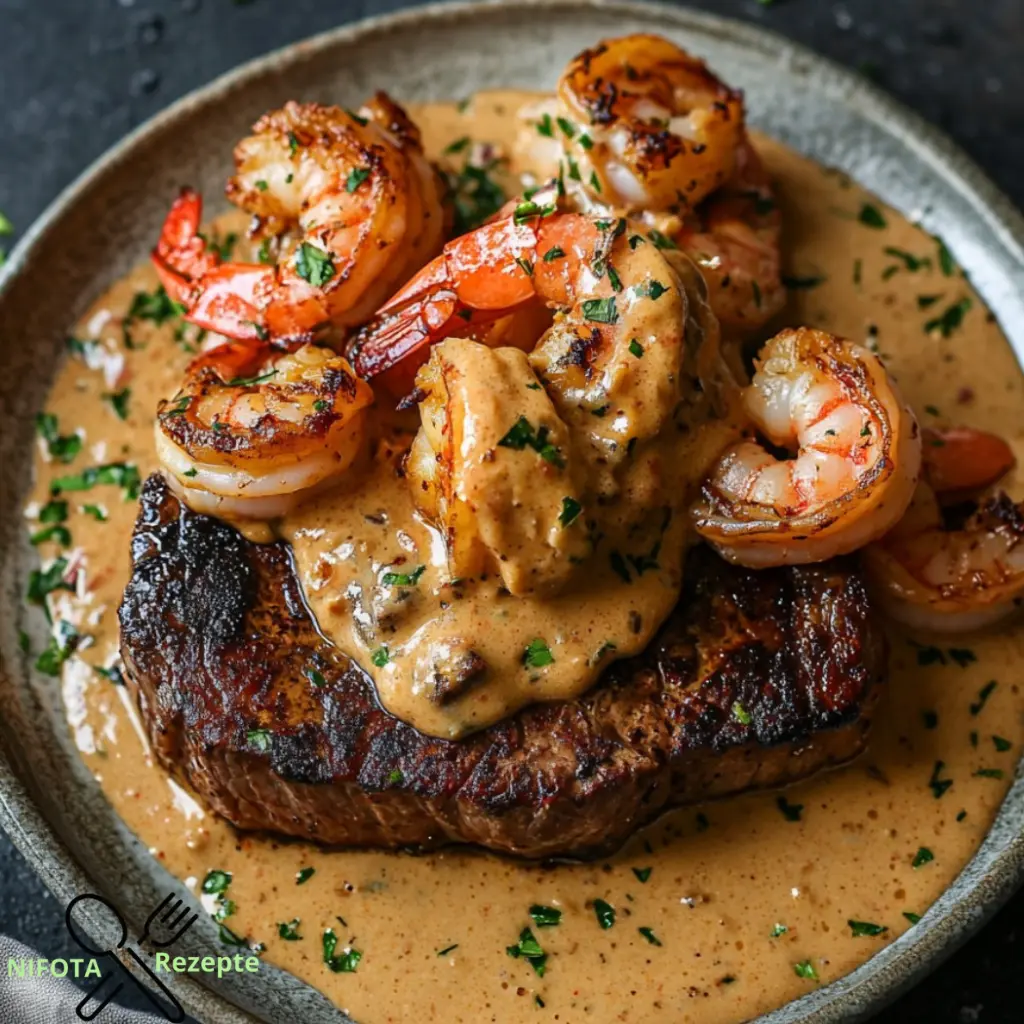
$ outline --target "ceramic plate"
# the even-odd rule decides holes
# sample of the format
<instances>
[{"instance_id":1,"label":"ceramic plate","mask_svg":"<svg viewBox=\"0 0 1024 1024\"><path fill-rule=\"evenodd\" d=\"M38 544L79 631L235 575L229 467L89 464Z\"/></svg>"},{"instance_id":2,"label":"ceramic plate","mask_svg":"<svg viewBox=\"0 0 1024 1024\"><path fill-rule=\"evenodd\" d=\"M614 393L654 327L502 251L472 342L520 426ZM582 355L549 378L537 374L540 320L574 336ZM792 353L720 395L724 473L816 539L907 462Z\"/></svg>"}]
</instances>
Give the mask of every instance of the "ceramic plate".
<instances>
[{"instance_id":1,"label":"ceramic plate","mask_svg":"<svg viewBox=\"0 0 1024 1024\"><path fill-rule=\"evenodd\" d=\"M709 60L724 79L746 89L752 124L824 163L840 167L891 204L943 236L1024 360L1024 220L968 159L942 136L860 79L770 33L694 12L636 5L514 1L491 5L429 7L336 30L253 62L184 99L138 130L92 167L55 202L13 252L0 279L0 522L3 676L0 680L0 822L62 903L81 891L108 893L124 910L153 906L173 881L112 812L68 737L59 689L52 680L30 674L17 642L19 628L41 636L41 616L28 614L21 598L32 559L19 511L30 478L34 413L42 406L69 325L108 284L145 256L166 212L166 198L185 180L212 196L220 192L228 154L243 128L262 112L291 97L354 106L377 87L409 100L453 98L494 86L552 87L556 72L582 46L604 36L640 31L661 32ZM860 1020L931 970L990 915L1024 877L1024 780L1021 770L983 847L922 922L850 975L762 1018L761 1024ZM317 1024L347 1019L314 990L270 966L257 975L229 976L212 989L182 978L173 987L188 1011L204 1022L283 1021ZM110 941L109 925L98 919L85 922L99 941ZM192 940L216 950L213 928Z\"/></svg>"}]
</instances>

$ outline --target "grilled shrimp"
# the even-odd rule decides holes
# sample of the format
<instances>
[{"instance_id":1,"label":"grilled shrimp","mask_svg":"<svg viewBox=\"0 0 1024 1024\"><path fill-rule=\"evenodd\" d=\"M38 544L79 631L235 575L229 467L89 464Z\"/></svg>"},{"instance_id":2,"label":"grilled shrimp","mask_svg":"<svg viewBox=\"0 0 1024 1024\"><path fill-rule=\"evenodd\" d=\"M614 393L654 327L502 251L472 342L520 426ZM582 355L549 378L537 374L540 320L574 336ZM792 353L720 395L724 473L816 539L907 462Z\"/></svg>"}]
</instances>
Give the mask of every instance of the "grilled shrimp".
<instances>
[{"instance_id":1,"label":"grilled shrimp","mask_svg":"<svg viewBox=\"0 0 1024 1024\"><path fill-rule=\"evenodd\" d=\"M1004 491L971 503L974 511L956 521L941 506L992 486L1015 465L1012 450L1000 437L970 428L959 427L925 434L924 478L905 517L883 538L865 549L864 560L873 592L887 612L904 624L931 632L954 633L972 630L999 620L1024 603L1024 502L1015 503Z\"/></svg>"},{"instance_id":2,"label":"grilled shrimp","mask_svg":"<svg viewBox=\"0 0 1024 1024\"><path fill-rule=\"evenodd\" d=\"M593 201L634 214L644 210L692 207L731 177L743 131L743 106L741 94L725 86L704 64L661 36L636 34L602 42L578 55L567 67L558 84L558 109L553 121L562 137L567 157L563 177L579 183Z\"/></svg>"},{"instance_id":3,"label":"grilled shrimp","mask_svg":"<svg viewBox=\"0 0 1024 1024\"><path fill-rule=\"evenodd\" d=\"M197 511L234 519L270 519L282 515L313 490L334 480L350 466L361 451L364 434L364 411L374 398L370 387L355 376L346 360L325 348L307 344L290 353L261 344L225 344L195 358L180 389L172 398L160 402L155 427L157 456L177 492Z\"/></svg>"},{"instance_id":4,"label":"grilled shrimp","mask_svg":"<svg viewBox=\"0 0 1024 1024\"><path fill-rule=\"evenodd\" d=\"M693 510L696 530L730 561L753 567L815 562L855 550L888 532L904 514L913 495L921 464L921 439L916 419L878 359L860 346L817 330L804 328L781 331L763 347L752 383L743 393L743 403L754 426L775 446L796 454L782 459L753 438L739 442L723 453L705 482L702 497Z\"/></svg>"},{"instance_id":5,"label":"grilled shrimp","mask_svg":"<svg viewBox=\"0 0 1024 1024\"><path fill-rule=\"evenodd\" d=\"M514 596L560 589L577 563L591 553L588 532L578 517L582 506L579 465L566 428L521 350L510 348L493 349L469 339L451 338L433 347L430 358L417 374L422 424L411 449L406 471L417 505L427 518L442 528L448 554L449 571L456 577L476 576L487 571L498 571L505 586Z\"/></svg>"},{"instance_id":6,"label":"grilled shrimp","mask_svg":"<svg viewBox=\"0 0 1024 1024\"><path fill-rule=\"evenodd\" d=\"M643 232L630 231L624 218L603 220L526 202L514 212L454 240L383 307L357 339L354 364L361 377L382 376L396 394L409 391L409 375L427 359L429 346L447 337L483 327L537 302L564 313L543 337L532 358L536 369L561 391L578 388L570 401L597 408L629 390L635 397L636 415L651 418L642 431L648 435L670 412L675 401L685 305L672 265ZM657 330L643 319L654 310ZM587 379L583 388L575 380L581 375Z\"/></svg>"},{"instance_id":7,"label":"grilled shrimp","mask_svg":"<svg viewBox=\"0 0 1024 1024\"><path fill-rule=\"evenodd\" d=\"M186 307L187 320L236 340L307 340L323 326L347 327L365 320L385 297L441 248L446 228L440 181L423 154L418 131L399 106L380 93L358 115L332 106L291 103L260 118L235 150L236 175L228 183L227 195L235 204L255 215L256 235L266 238L288 231L297 232L295 243L273 264L222 263L199 236L201 201L197 193L186 189L171 208L152 258L167 292Z\"/></svg>"}]
</instances>

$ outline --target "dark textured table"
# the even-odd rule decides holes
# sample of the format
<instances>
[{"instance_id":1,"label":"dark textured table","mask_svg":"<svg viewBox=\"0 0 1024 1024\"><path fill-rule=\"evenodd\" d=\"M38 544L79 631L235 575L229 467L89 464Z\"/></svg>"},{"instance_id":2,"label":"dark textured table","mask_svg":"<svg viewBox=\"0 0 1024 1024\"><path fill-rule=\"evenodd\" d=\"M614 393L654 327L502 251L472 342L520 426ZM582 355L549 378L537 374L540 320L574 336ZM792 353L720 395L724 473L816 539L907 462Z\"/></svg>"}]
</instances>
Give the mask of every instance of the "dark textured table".
<instances>
[{"instance_id":1,"label":"dark textured table","mask_svg":"<svg viewBox=\"0 0 1024 1024\"><path fill-rule=\"evenodd\" d=\"M397 0L0 0L0 139L0 208L18 231L25 229L62 187L130 129L184 93L248 58L345 21L406 6ZM1023 0L852 0L838 4L823 0L721 0L693 4L772 28L862 72L953 136L1019 204L1024 205L1024 10ZM1024 1018L1018 978L1024 965L1024 896L1022 892L971 942L934 975L875 1019L883 1024L1015 1024ZM45 957L77 955L63 926L63 910L0 833L0 930L36 947Z\"/></svg>"}]
</instances>

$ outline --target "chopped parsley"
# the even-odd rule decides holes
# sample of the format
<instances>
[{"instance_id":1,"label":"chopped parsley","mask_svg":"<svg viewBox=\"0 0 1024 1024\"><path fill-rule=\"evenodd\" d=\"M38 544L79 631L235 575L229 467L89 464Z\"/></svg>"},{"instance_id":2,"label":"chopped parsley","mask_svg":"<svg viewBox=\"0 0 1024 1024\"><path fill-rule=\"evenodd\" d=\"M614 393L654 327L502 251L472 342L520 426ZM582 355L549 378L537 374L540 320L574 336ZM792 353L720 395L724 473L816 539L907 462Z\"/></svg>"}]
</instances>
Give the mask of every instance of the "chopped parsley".
<instances>
[{"instance_id":1,"label":"chopped parsley","mask_svg":"<svg viewBox=\"0 0 1024 1024\"><path fill-rule=\"evenodd\" d=\"M88 490L97 485L111 485L123 487L125 494L125 498L131 500L137 498L141 481L137 467L130 463L110 463L89 467L80 473L56 478L51 484L51 493L56 494L67 491L77 491Z\"/></svg>"},{"instance_id":2,"label":"chopped parsley","mask_svg":"<svg viewBox=\"0 0 1024 1024\"><path fill-rule=\"evenodd\" d=\"M300 146L300 142L294 131L289 131L287 137L289 145L289 153L290 157L294 157L296 154Z\"/></svg>"},{"instance_id":3,"label":"chopped parsley","mask_svg":"<svg viewBox=\"0 0 1024 1024\"><path fill-rule=\"evenodd\" d=\"M71 534L67 527L59 523L54 523L30 534L30 541L34 546L48 541L52 541L63 547L69 547L72 542Z\"/></svg>"},{"instance_id":4,"label":"chopped parsley","mask_svg":"<svg viewBox=\"0 0 1024 1024\"><path fill-rule=\"evenodd\" d=\"M517 944L506 947L507 954L516 959L522 958L528 961L538 977L544 977L547 955L537 941L530 928L526 927L521 932Z\"/></svg>"},{"instance_id":5,"label":"chopped parsley","mask_svg":"<svg viewBox=\"0 0 1024 1024\"><path fill-rule=\"evenodd\" d=\"M650 927L639 927L638 932L652 945L660 947L663 945Z\"/></svg>"},{"instance_id":6,"label":"chopped parsley","mask_svg":"<svg viewBox=\"0 0 1024 1024\"><path fill-rule=\"evenodd\" d=\"M576 132L575 126L567 119L561 116L559 116L555 119L558 126L565 136L570 139L574 137Z\"/></svg>"},{"instance_id":7,"label":"chopped parsley","mask_svg":"<svg viewBox=\"0 0 1024 1024\"><path fill-rule=\"evenodd\" d=\"M530 446L542 459L559 468L564 468L565 463L559 448L547 441L550 429L545 425L536 430L524 416L520 416L516 422L498 442L498 446L521 451Z\"/></svg>"},{"instance_id":8,"label":"chopped parsley","mask_svg":"<svg viewBox=\"0 0 1024 1024\"><path fill-rule=\"evenodd\" d=\"M598 924L601 928L606 930L610 928L615 924L616 914L614 907L602 899L595 899L593 903L593 907Z\"/></svg>"},{"instance_id":9,"label":"chopped parsley","mask_svg":"<svg viewBox=\"0 0 1024 1024\"><path fill-rule=\"evenodd\" d=\"M591 150L593 146L593 142L589 135L585 134L580 134L579 143L582 148L587 151Z\"/></svg>"},{"instance_id":10,"label":"chopped parsley","mask_svg":"<svg viewBox=\"0 0 1024 1024\"><path fill-rule=\"evenodd\" d=\"M789 803L783 795L777 797L776 803L779 809L787 821L794 822L801 821L804 805Z\"/></svg>"},{"instance_id":11,"label":"chopped parsley","mask_svg":"<svg viewBox=\"0 0 1024 1024\"><path fill-rule=\"evenodd\" d=\"M458 948L458 943L446 947L438 951L436 955L439 957L447 955L453 951Z\"/></svg>"},{"instance_id":12,"label":"chopped parsley","mask_svg":"<svg viewBox=\"0 0 1024 1024\"><path fill-rule=\"evenodd\" d=\"M956 265L951 253L942 238L934 237L938 247L938 260L940 269L944 276L951 277L955 274Z\"/></svg>"},{"instance_id":13,"label":"chopped parsley","mask_svg":"<svg viewBox=\"0 0 1024 1024\"><path fill-rule=\"evenodd\" d=\"M887 224L886 220L881 211L875 205L868 203L863 203L857 218L859 222L871 228L880 230L885 228Z\"/></svg>"},{"instance_id":14,"label":"chopped parsley","mask_svg":"<svg viewBox=\"0 0 1024 1024\"><path fill-rule=\"evenodd\" d=\"M243 947L247 946L247 942L228 927L222 923L218 923L218 937L221 942L227 945L238 947Z\"/></svg>"},{"instance_id":15,"label":"chopped parsley","mask_svg":"<svg viewBox=\"0 0 1024 1024\"><path fill-rule=\"evenodd\" d=\"M996 680L991 680L979 691L978 700L970 705L970 712L973 717L979 715L991 695L998 685Z\"/></svg>"},{"instance_id":16,"label":"chopped parsley","mask_svg":"<svg viewBox=\"0 0 1024 1024\"><path fill-rule=\"evenodd\" d=\"M813 964L809 958L793 965L794 973L799 977L803 979L818 981L819 976Z\"/></svg>"},{"instance_id":17,"label":"chopped parsley","mask_svg":"<svg viewBox=\"0 0 1024 1024\"><path fill-rule=\"evenodd\" d=\"M975 777L988 778L1000 780L1004 778L1004 770L997 768L981 768L973 773Z\"/></svg>"},{"instance_id":18,"label":"chopped parsley","mask_svg":"<svg viewBox=\"0 0 1024 1024\"><path fill-rule=\"evenodd\" d=\"M470 144L471 140L469 136L465 135L454 140L445 147L444 152L447 154L456 154L461 152L467 148Z\"/></svg>"},{"instance_id":19,"label":"chopped parsley","mask_svg":"<svg viewBox=\"0 0 1024 1024\"><path fill-rule=\"evenodd\" d=\"M544 137L553 138L554 136L553 122L550 114L544 113L540 120L535 125L537 133Z\"/></svg>"},{"instance_id":20,"label":"chopped parsley","mask_svg":"<svg viewBox=\"0 0 1024 1024\"><path fill-rule=\"evenodd\" d=\"M534 274L534 267L530 260L521 257L516 257L515 261L518 265L528 277L532 277Z\"/></svg>"},{"instance_id":21,"label":"chopped parsley","mask_svg":"<svg viewBox=\"0 0 1024 1024\"><path fill-rule=\"evenodd\" d=\"M296 884L299 885L304 884L315 872L315 868L311 867L306 867L297 872L296 877Z\"/></svg>"},{"instance_id":22,"label":"chopped parsley","mask_svg":"<svg viewBox=\"0 0 1024 1024\"><path fill-rule=\"evenodd\" d=\"M970 297L965 297L958 302L950 306L937 317L925 323L924 328L925 332L930 334L937 331L945 338L949 338L954 331L962 324L964 316L972 306L972 301Z\"/></svg>"},{"instance_id":23,"label":"chopped parsley","mask_svg":"<svg viewBox=\"0 0 1024 1024\"><path fill-rule=\"evenodd\" d=\"M103 399L108 402L118 418L124 421L128 419L128 403L130 398L131 392L130 388L126 387L116 392L103 394Z\"/></svg>"},{"instance_id":24,"label":"chopped parsley","mask_svg":"<svg viewBox=\"0 0 1024 1024\"><path fill-rule=\"evenodd\" d=\"M932 791L935 798L939 799L946 793L953 784L953 780L940 778L946 764L942 760L937 760L934 765L928 784Z\"/></svg>"},{"instance_id":25,"label":"chopped parsley","mask_svg":"<svg viewBox=\"0 0 1024 1024\"><path fill-rule=\"evenodd\" d=\"M549 263L561 258L564 258L566 254L562 248L558 246L553 246L545 252L542 257L543 261Z\"/></svg>"},{"instance_id":26,"label":"chopped parsley","mask_svg":"<svg viewBox=\"0 0 1024 1024\"><path fill-rule=\"evenodd\" d=\"M670 238L660 231L650 228L647 232L648 237L657 249L666 250L674 250L678 249L677 244Z\"/></svg>"},{"instance_id":27,"label":"chopped parsley","mask_svg":"<svg viewBox=\"0 0 1024 1024\"><path fill-rule=\"evenodd\" d=\"M38 657L35 663L36 669L47 675L57 677L60 673L60 668L74 650L80 639L77 631L71 623L61 619L57 624L56 635L51 635L46 648Z\"/></svg>"},{"instance_id":28,"label":"chopped parsley","mask_svg":"<svg viewBox=\"0 0 1024 1024\"><path fill-rule=\"evenodd\" d=\"M646 883L652 872L652 867L647 867L645 868L633 868L632 870L637 879L642 883Z\"/></svg>"},{"instance_id":29,"label":"chopped parsley","mask_svg":"<svg viewBox=\"0 0 1024 1024\"><path fill-rule=\"evenodd\" d=\"M534 668L540 668L553 664L555 660L549 647L543 639L537 637L527 645L522 656L523 667Z\"/></svg>"},{"instance_id":30,"label":"chopped parsley","mask_svg":"<svg viewBox=\"0 0 1024 1024\"><path fill-rule=\"evenodd\" d=\"M389 651L387 645L383 645L372 653L371 658L372 663L377 667L383 667L389 663L390 659Z\"/></svg>"},{"instance_id":31,"label":"chopped parsley","mask_svg":"<svg viewBox=\"0 0 1024 1024\"><path fill-rule=\"evenodd\" d=\"M125 680L120 668L116 664L109 667L101 666L94 666L95 671L104 678L115 685L121 686L125 685Z\"/></svg>"},{"instance_id":32,"label":"chopped parsley","mask_svg":"<svg viewBox=\"0 0 1024 1024\"><path fill-rule=\"evenodd\" d=\"M908 272L916 272L921 269L931 265L931 260L927 257L920 257L901 249L887 245L883 250L885 254L890 256L900 261Z\"/></svg>"},{"instance_id":33,"label":"chopped parsley","mask_svg":"<svg viewBox=\"0 0 1024 1024\"><path fill-rule=\"evenodd\" d=\"M27 593L27 600L31 603L45 606L45 597L56 590L74 591L74 586L64 578L68 568L68 561L62 557L58 557L45 569L34 569L30 572Z\"/></svg>"},{"instance_id":34,"label":"chopped parsley","mask_svg":"<svg viewBox=\"0 0 1024 1024\"><path fill-rule=\"evenodd\" d=\"M294 918L289 922L284 922L278 923L278 933L280 938L286 941L300 941L302 937L298 932L298 927L300 922L300 918Z\"/></svg>"},{"instance_id":35,"label":"chopped parsley","mask_svg":"<svg viewBox=\"0 0 1024 1024\"><path fill-rule=\"evenodd\" d=\"M656 279L651 279L639 285L634 286L633 291L634 295L639 298L644 297L648 297L653 300L657 300L662 295L670 289ZM756 282L754 286L756 290ZM757 293L759 296L759 289Z\"/></svg>"},{"instance_id":36,"label":"chopped parsley","mask_svg":"<svg viewBox=\"0 0 1024 1024\"><path fill-rule=\"evenodd\" d=\"M935 856L930 849L925 847L920 847L912 860L912 868L917 869L933 861Z\"/></svg>"},{"instance_id":37,"label":"chopped parsley","mask_svg":"<svg viewBox=\"0 0 1024 1024\"><path fill-rule=\"evenodd\" d=\"M135 293L125 319L129 322L136 320L147 320L159 326L172 318L182 315L186 310L184 305L171 299L162 285L157 287L152 293L142 291Z\"/></svg>"},{"instance_id":38,"label":"chopped parsley","mask_svg":"<svg viewBox=\"0 0 1024 1024\"><path fill-rule=\"evenodd\" d=\"M921 916L915 913L911 912L903 912L903 916L913 925L918 923L921 919Z\"/></svg>"},{"instance_id":39,"label":"chopped parsley","mask_svg":"<svg viewBox=\"0 0 1024 1024\"><path fill-rule=\"evenodd\" d=\"M354 973L362 957L362 953L358 950L351 947L339 954L336 953L338 939L331 927L324 931L322 942L323 954L323 961L333 973Z\"/></svg>"},{"instance_id":40,"label":"chopped parsley","mask_svg":"<svg viewBox=\"0 0 1024 1024\"><path fill-rule=\"evenodd\" d=\"M52 499L45 505L40 510L38 518L40 523L59 523L63 522L67 519L68 509L68 502L58 499Z\"/></svg>"},{"instance_id":41,"label":"chopped parsley","mask_svg":"<svg viewBox=\"0 0 1024 1024\"><path fill-rule=\"evenodd\" d=\"M248 742L261 752L269 752L272 745L271 735L273 734L267 729L248 730L247 737Z\"/></svg>"},{"instance_id":42,"label":"chopped parsley","mask_svg":"<svg viewBox=\"0 0 1024 1024\"><path fill-rule=\"evenodd\" d=\"M295 260L295 269L299 276L315 287L321 287L331 280L335 272L335 268L331 254L307 242L302 242L298 248Z\"/></svg>"},{"instance_id":43,"label":"chopped parsley","mask_svg":"<svg viewBox=\"0 0 1024 1024\"><path fill-rule=\"evenodd\" d=\"M582 510L582 505L576 500L570 497L563 497L562 502L561 511L558 518L560 525L565 528L571 525L579 516Z\"/></svg>"},{"instance_id":44,"label":"chopped parsley","mask_svg":"<svg viewBox=\"0 0 1024 1024\"><path fill-rule=\"evenodd\" d=\"M998 735L993 735L992 738L993 743L997 752L1008 752L1012 747L1012 742Z\"/></svg>"},{"instance_id":45,"label":"chopped parsley","mask_svg":"<svg viewBox=\"0 0 1024 1024\"><path fill-rule=\"evenodd\" d=\"M538 927L553 927L560 924L562 915L562 911L556 908L535 904L530 907L529 912L531 918Z\"/></svg>"},{"instance_id":46,"label":"chopped parsley","mask_svg":"<svg viewBox=\"0 0 1024 1024\"><path fill-rule=\"evenodd\" d=\"M261 242L257 253L257 257L260 264L269 265L274 262L274 257L271 251L272 240L269 238L264 238Z\"/></svg>"},{"instance_id":47,"label":"chopped parsley","mask_svg":"<svg viewBox=\"0 0 1024 1024\"><path fill-rule=\"evenodd\" d=\"M271 370L263 374L247 377L236 377L226 382L227 386L232 387L246 387L255 386L265 382L275 377L279 371Z\"/></svg>"},{"instance_id":48,"label":"chopped parsley","mask_svg":"<svg viewBox=\"0 0 1024 1024\"><path fill-rule=\"evenodd\" d=\"M921 295L917 296L917 307L922 310L929 308L942 298L942 294L936 294L932 295Z\"/></svg>"},{"instance_id":49,"label":"chopped parsley","mask_svg":"<svg viewBox=\"0 0 1024 1024\"><path fill-rule=\"evenodd\" d=\"M885 934L888 930L887 926L882 926L871 922L852 920L847 920L853 937L875 937Z\"/></svg>"},{"instance_id":50,"label":"chopped parsley","mask_svg":"<svg viewBox=\"0 0 1024 1024\"><path fill-rule=\"evenodd\" d=\"M398 785L404 782L404 776L401 770L397 768L388 773L387 782L392 785Z\"/></svg>"},{"instance_id":51,"label":"chopped parsley","mask_svg":"<svg viewBox=\"0 0 1024 1024\"><path fill-rule=\"evenodd\" d=\"M741 724L745 726L750 725L752 721L752 716L738 700L732 704L732 716Z\"/></svg>"},{"instance_id":52,"label":"chopped parsley","mask_svg":"<svg viewBox=\"0 0 1024 1024\"><path fill-rule=\"evenodd\" d=\"M51 413L39 413L36 417L35 424L37 433L45 442L47 451L52 458L66 464L72 462L84 446L81 436L76 433L69 435L60 435L57 417Z\"/></svg>"},{"instance_id":53,"label":"chopped parsley","mask_svg":"<svg viewBox=\"0 0 1024 1024\"><path fill-rule=\"evenodd\" d=\"M589 299L582 302L582 311L585 318L593 322L611 324L617 322L618 314L616 306L616 300L614 296L600 299Z\"/></svg>"},{"instance_id":54,"label":"chopped parsley","mask_svg":"<svg viewBox=\"0 0 1024 1024\"><path fill-rule=\"evenodd\" d=\"M770 937L775 938L780 937L788 932L788 925L776 922L770 933Z\"/></svg>"},{"instance_id":55,"label":"chopped parsley","mask_svg":"<svg viewBox=\"0 0 1024 1024\"><path fill-rule=\"evenodd\" d=\"M628 347L631 354L638 358L642 358L644 354L644 349L641 343L635 338L631 339Z\"/></svg>"},{"instance_id":56,"label":"chopped parsley","mask_svg":"<svg viewBox=\"0 0 1024 1024\"><path fill-rule=\"evenodd\" d=\"M222 894L226 892L232 880L232 874L219 869L215 869L208 872L202 883L201 889L204 894Z\"/></svg>"},{"instance_id":57,"label":"chopped parsley","mask_svg":"<svg viewBox=\"0 0 1024 1024\"><path fill-rule=\"evenodd\" d=\"M785 287L792 290L806 290L815 288L828 279L823 275L794 276L782 275L782 282Z\"/></svg>"},{"instance_id":58,"label":"chopped parsley","mask_svg":"<svg viewBox=\"0 0 1024 1024\"><path fill-rule=\"evenodd\" d=\"M326 681L322 673L312 666L307 665L303 669L303 673L312 685L319 687L324 686Z\"/></svg>"},{"instance_id":59,"label":"chopped parsley","mask_svg":"<svg viewBox=\"0 0 1024 1024\"><path fill-rule=\"evenodd\" d=\"M395 572L390 571L385 573L382 578L382 583L387 586L412 586L417 584L424 573L426 569L426 565L418 565L411 573Z\"/></svg>"},{"instance_id":60,"label":"chopped parsley","mask_svg":"<svg viewBox=\"0 0 1024 1024\"><path fill-rule=\"evenodd\" d=\"M346 179L345 188L347 193L354 193L362 183L368 179L371 173L369 168L354 168L349 173Z\"/></svg>"}]
</instances>

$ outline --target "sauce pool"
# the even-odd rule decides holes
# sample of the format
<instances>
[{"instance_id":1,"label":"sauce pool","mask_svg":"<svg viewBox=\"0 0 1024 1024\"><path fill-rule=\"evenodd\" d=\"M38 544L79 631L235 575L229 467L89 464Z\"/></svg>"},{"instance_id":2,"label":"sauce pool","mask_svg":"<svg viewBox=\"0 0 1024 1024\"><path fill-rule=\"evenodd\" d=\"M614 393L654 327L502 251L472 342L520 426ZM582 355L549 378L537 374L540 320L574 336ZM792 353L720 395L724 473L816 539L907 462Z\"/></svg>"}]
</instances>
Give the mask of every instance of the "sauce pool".
<instances>
[{"instance_id":1,"label":"sauce pool","mask_svg":"<svg viewBox=\"0 0 1024 1024\"><path fill-rule=\"evenodd\" d=\"M172 393L198 339L159 295L155 275L145 266L114 286L76 327L73 351L54 384L39 445L35 493L27 511L33 533L63 526L38 543L44 566L59 556L79 572L75 590L51 592L55 639L40 664L60 679L69 721L80 750L112 805L161 862L197 894L211 870L231 874L225 890L202 897L210 912L220 911L226 939L265 944L264 958L308 981L364 1024L421 1019L457 1021L692 1021L727 1024L749 1019L847 973L909 928L950 884L983 840L1014 773L1024 741L1024 634L1019 623L967 638L943 639L892 632L889 686L877 713L868 751L856 763L777 793L754 794L670 813L637 834L618 855L597 863L543 867L458 848L425 855L340 851L235 832L153 763L125 688L117 683L117 608L130 568L128 539L135 518L132 466L142 477L155 468L151 428L158 398ZM779 323L809 324L867 343L883 357L925 427L964 423L1003 434L1024 461L1024 377L995 321L937 242L845 178L764 138L756 142L776 180L785 226L784 247L792 297ZM449 145L465 136L509 147L523 94L500 92L480 95L466 107L444 104L414 108L430 154L459 171L467 152ZM333 973L323 961L325 930L337 935L337 953L352 948L363 954L351 972ZM540 974L536 958L509 956L527 927L548 957ZM230 215L217 223L220 242L244 231L245 217ZM558 925L544 926L530 916L533 905L561 911ZM51 482L71 476L84 486L50 499ZM1005 485L1018 500L1024 495L1020 470ZM95 465L113 466L94 483L81 473ZM69 627L83 638L69 655ZM234 258L251 256L240 238Z\"/></svg>"}]
</instances>

